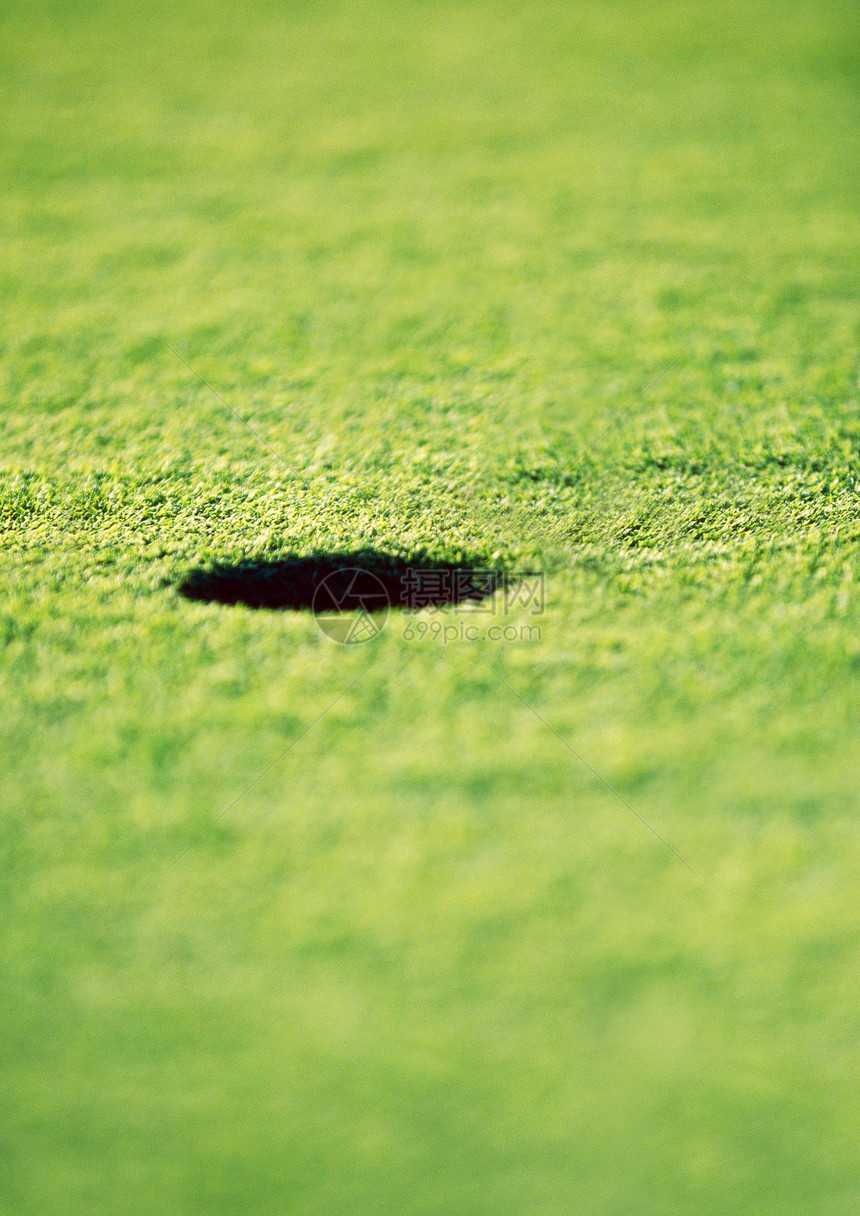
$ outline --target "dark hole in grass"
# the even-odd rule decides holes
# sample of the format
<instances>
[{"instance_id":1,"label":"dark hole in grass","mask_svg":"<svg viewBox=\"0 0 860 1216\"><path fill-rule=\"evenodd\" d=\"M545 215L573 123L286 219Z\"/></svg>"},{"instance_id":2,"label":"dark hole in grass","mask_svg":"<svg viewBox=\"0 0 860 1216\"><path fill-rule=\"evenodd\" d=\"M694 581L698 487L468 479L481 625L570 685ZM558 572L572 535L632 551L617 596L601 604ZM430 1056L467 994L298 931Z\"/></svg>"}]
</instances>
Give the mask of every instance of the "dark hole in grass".
<instances>
[{"instance_id":1,"label":"dark hole in grass","mask_svg":"<svg viewBox=\"0 0 860 1216\"><path fill-rule=\"evenodd\" d=\"M445 606L482 601L507 584L505 573L479 561L443 562L420 553L407 558L365 548L352 552L318 553L305 556L289 555L274 561L248 561L191 570L177 587L180 594L191 600L269 609L312 610L318 613L385 610L390 607L410 609Z\"/></svg>"}]
</instances>

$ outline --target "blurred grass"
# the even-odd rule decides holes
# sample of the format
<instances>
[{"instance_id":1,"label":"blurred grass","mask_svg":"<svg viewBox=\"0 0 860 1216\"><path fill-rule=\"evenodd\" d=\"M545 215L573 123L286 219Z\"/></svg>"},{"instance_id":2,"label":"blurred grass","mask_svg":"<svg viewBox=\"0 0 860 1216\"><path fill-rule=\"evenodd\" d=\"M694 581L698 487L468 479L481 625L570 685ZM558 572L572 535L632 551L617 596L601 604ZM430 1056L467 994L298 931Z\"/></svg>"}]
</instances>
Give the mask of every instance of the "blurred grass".
<instances>
[{"instance_id":1,"label":"blurred grass","mask_svg":"<svg viewBox=\"0 0 860 1216\"><path fill-rule=\"evenodd\" d=\"M0 1211L23 1214L432 1213L853 1214L858 1209L857 962L858 460L857 17L842 3L393 3L207 4L5 4L0 22L2 304L0 514L4 534L2 852ZM396 616L378 641L348 650L327 642L309 617L187 603L172 588L193 565L367 545L456 559L482 553L549 571L540 643L409 643Z\"/></svg>"}]
</instances>

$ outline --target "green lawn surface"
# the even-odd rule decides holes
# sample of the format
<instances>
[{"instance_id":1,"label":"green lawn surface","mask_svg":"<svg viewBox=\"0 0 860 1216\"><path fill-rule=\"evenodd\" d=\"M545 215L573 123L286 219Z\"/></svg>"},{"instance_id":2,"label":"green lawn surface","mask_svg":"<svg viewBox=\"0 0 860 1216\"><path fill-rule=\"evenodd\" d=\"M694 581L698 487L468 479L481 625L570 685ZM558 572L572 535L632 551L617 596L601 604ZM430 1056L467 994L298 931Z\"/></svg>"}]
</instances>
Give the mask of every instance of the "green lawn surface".
<instances>
[{"instance_id":1,"label":"green lawn surface","mask_svg":"<svg viewBox=\"0 0 860 1216\"><path fill-rule=\"evenodd\" d=\"M852 1216L860 1210L858 715L860 711L860 393L860 227L857 9L839 0L546 0L114 3L7 0L0 13L0 527L2 531L0 783L0 1213L19 1216ZM393 613L377 638L347 647L325 637L311 614L189 601L176 590L192 570L365 549L457 565L545 572L545 611ZM437 622L478 625L478 637L434 637ZM490 639L488 623L540 631Z\"/></svg>"}]
</instances>

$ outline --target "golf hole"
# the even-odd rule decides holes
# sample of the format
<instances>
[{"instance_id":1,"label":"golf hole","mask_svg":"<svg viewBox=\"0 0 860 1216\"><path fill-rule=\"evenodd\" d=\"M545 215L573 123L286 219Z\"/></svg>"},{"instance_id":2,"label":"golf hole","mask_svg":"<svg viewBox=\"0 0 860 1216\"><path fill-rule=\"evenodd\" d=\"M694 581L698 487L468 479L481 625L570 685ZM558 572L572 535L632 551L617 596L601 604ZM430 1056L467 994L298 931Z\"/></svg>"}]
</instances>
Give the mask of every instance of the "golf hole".
<instances>
[{"instance_id":1,"label":"golf hole","mask_svg":"<svg viewBox=\"0 0 860 1216\"><path fill-rule=\"evenodd\" d=\"M191 570L178 585L179 594L190 600L273 610L311 611L325 635L345 644L368 640L382 630L390 609L440 608L484 600L503 585L504 574L476 560L455 563L441 562L420 553L407 558L369 549L351 552L319 553L307 556L289 555L274 561L247 561Z\"/></svg>"}]
</instances>

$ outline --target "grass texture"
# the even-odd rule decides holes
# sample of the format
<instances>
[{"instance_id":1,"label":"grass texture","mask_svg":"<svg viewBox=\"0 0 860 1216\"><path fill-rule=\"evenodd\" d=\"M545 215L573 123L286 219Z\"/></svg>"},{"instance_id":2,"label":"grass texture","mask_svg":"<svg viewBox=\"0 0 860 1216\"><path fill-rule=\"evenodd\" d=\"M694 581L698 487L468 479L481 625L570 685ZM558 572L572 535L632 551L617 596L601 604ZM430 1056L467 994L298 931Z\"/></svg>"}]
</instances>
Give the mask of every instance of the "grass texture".
<instances>
[{"instance_id":1,"label":"grass texture","mask_svg":"<svg viewBox=\"0 0 860 1216\"><path fill-rule=\"evenodd\" d=\"M857 104L856 9L837 0L638 0L297 3L9 3L0 15L0 285L2 738L0 880L0 1211L6 1216L725 1216L851 1216L859 1210L857 721L860 705ZM489 605L412 618L395 609L377 638L349 647L326 638L310 614L185 599L176 591L189 572L367 550L447 564L544 571L547 603L540 617ZM455 637L429 628L438 620L476 628Z\"/></svg>"}]
</instances>

